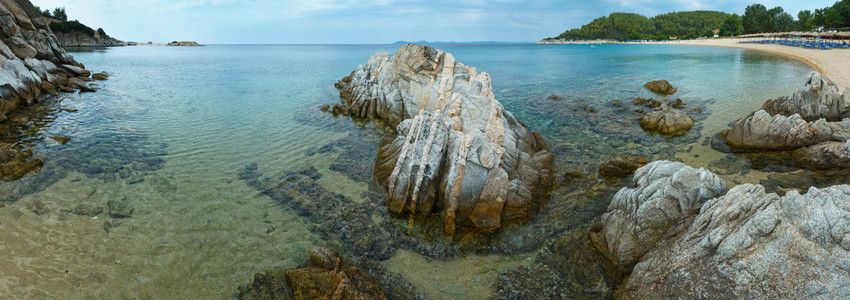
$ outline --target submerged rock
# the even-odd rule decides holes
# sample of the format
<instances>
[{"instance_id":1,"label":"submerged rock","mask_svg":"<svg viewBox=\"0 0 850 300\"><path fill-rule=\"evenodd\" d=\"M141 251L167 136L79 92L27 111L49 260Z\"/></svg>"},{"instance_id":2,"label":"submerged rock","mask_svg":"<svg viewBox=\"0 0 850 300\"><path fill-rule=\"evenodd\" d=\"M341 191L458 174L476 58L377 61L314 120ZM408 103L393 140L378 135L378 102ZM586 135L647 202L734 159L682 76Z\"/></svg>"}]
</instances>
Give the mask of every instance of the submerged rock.
<instances>
[{"instance_id":1,"label":"submerged rock","mask_svg":"<svg viewBox=\"0 0 850 300\"><path fill-rule=\"evenodd\" d=\"M239 288L240 294L239 299L387 299L386 295L379 284L370 276L360 269L349 265L333 250L322 247L314 247L310 252L310 257L305 266L295 269L286 270L282 275L278 270L255 274L252 284Z\"/></svg>"},{"instance_id":2,"label":"submerged rock","mask_svg":"<svg viewBox=\"0 0 850 300\"><path fill-rule=\"evenodd\" d=\"M109 215L114 218L127 218L131 217L134 211L133 204L125 200L108 200L107 203L109 210Z\"/></svg>"},{"instance_id":3,"label":"submerged rock","mask_svg":"<svg viewBox=\"0 0 850 300\"><path fill-rule=\"evenodd\" d=\"M109 76L109 74L105 72L98 72L100 73L95 73L91 75L92 78L96 80L108 80Z\"/></svg>"},{"instance_id":4,"label":"submerged rock","mask_svg":"<svg viewBox=\"0 0 850 300\"><path fill-rule=\"evenodd\" d=\"M623 188L613 198L606 213L602 215L602 234L607 244L607 249L613 259L621 268L628 270L664 236L665 231L681 219L696 211L702 202L724 194L727 190L725 182L715 175L703 169L697 170L678 162L655 161L635 171L634 180L635 188Z\"/></svg>"},{"instance_id":5,"label":"submerged rock","mask_svg":"<svg viewBox=\"0 0 850 300\"><path fill-rule=\"evenodd\" d=\"M659 108L654 111L647 114L639 119L641 127L645 130L652 132L657 132L663 134L678 136L686 134L694 124L694 120L683 111L678 109L673 109L664 104L662 104Z\"/></svg>"},{"instance_id":6,"label":"submerged rock","mask_svg":"<svg viewBox=\"0 0 850 300\"><path fill-rule=\"evenodd\" d=\"M38 170L43 166L45 159L44 157L33 157L33 150L18 151L12 144L0 143L0 180L9 181L20 179L30 173Z\"/></svg>"},{"instance_id":7,"label":"submerged rock","mask_svg":"<svg viewBox=\"0 0 850 300\"><path fill-rule=\"evenodd\" d=\"M664 80L658 80L654 81L648 82L643 86L654 93L664 95L672 95L678 90L672 86L668 81Z\"/></svg>"},{"instance_id":8,"label":"submerged rock","mask_svg":"<svg viewBox=\"0 0 850 300\"><path fill-rule=\"evenodd\" d=\"M534 212L543 188L548 184L553 156L539 134L532 133L493 97L489 75L455 62L451 54L426 46L410 44L404 46L393 55L382 53L373 55L366 66L361 66L335 85L353 117L385 120L400 133L392 142L382 146L375 164L376 179L390 192L386 203L393 212L410 214L429 213L439 208L445 224L445 232L448 237L453 237L457 226L470 226L486 230L498 229L504 221L530 217Z\"/></svg>"},{"instance_id":9,"label":"submerged rock","mask_svg":"<svg viewBox=\"0 0 850 300\"><path fill-rule=\"evenodd\" d=\"M626 157L619 155L616 158L600 165L599 168L599 174L601 175L610 182L626 177L633 174L635 170L647 163L646 158L640 157Z\"/></svg>"}]
</instances>

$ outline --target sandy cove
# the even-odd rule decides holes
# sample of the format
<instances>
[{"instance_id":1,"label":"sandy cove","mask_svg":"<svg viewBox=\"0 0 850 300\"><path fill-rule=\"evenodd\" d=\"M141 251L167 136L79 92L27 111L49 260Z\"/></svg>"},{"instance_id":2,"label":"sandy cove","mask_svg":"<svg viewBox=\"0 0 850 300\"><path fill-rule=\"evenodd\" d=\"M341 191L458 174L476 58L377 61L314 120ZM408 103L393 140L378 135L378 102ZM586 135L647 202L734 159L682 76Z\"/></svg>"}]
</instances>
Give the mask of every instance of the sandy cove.
<instances>
[{"instance_id":1,"label":"sandy cove","mask_svg":"<svg viewBox=\"0 0 850 300\"><path fill-rule=\"evenodd\" d=\"M748 49L766 52L785 56L800 60L811 66L820 73L827 75L839 88L842 92L850 86L850 49L836 49L826 50L812 49L774 44L766 44L740 43L738 39L732 39L727 38L721 39L685 40L673 44L684 45L693 45Z\"/></svg>"}]
</instances>

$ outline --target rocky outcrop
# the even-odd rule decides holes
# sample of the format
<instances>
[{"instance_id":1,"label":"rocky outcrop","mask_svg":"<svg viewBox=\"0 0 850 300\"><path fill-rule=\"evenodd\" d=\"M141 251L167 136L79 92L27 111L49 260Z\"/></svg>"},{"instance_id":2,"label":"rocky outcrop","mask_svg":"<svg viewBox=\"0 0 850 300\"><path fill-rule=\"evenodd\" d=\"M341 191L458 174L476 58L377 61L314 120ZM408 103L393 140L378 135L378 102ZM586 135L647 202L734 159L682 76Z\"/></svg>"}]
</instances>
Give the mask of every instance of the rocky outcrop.
<instances>
[{"instance_id":1,"label":"rocky outcrop","mask_svg":"<svg viewBox=\"0 0 850 300\"><path fill-rule=\"evenodd\" d=\"M499 228L503 221L528 217L535 212L541 188L548 184L553 156L539 134L531 132L494 98L489 75L456 62L451 54L427 46L410 44L404 46L394 55L383 53L373 55L367 64L359 67L336 85L351 117L384 120L397 129L398 137L382 147L375 164L375 176L389 191L387 202L389 209L398 213L409 212L412 218L415 213L429 213L439 209L444 222L447 236L452 237L458 224L488 230Z\"/></svg>"},{"instance_id":2,"label":"rocky outcrop","mask_svg":"<svg viewBox=\"0 0 850 300\"><path fill-rule=\"evenodd\" d=\"M203 46L203 45L196 43L198 42L192 41L174 41L172 42L167 44L167 46Z\"/></svg>"},{"instance_id":3,"label":"rocky outcrop","mask_svg":"<svg viewBox=\"0 0 850 300\"><path fill-rule=\"evenodd\" d=\"M649 113L644 116L639 118L640 125L645 131L656 132L667 135L680 136L686 134L694 124L694 120L683 111L682 110L670 108L665 104L663 104L654 111Z\"/></svg>"},{"instance_id":4,"label":"rocky outcrop","mask_svg":"<svg viewBox=\"0 0 850 300\"><path fill-rule=\"evenodd\" d=\"M65 47L103 47L124 46L126 43L106 35L102 35L98 32L95 31L93 35L80 31L71 31L67 32L54 32L57 38L60 46Z\"/></svg>"},{"instance_id":5,"label":"rocky outcrop","mask_svg":"<svg viewBox=\"0 0 850 300\"><path fill-rule=\"evenodd\" d=\"M699 214L691 223L680 230L668 233L669 238L643 257L617 293L620 297L644 299L674 298L787 298L802 299L823 297L840 299L850 297L850 289L846 284L850 278L850 221L850 186L841 185L823 189L810 188L804 196L793 190L783 197L765 191L761 185L742 184L733 188L724 196L706 201Z\"/></svg>"},{"instance_id":6,"label":"rocky outcrop","mask_svg":"<svg viewBox=\"0 0 850 300\"><path fill-rule=\"evenodd\" d=\"M787 116L777 114L771 115L764 110L760 110L739 121L729 130L724 133L728 145L740 151L773 151L790 150L813 145L826 141L837 140L850 126L850 119L846 122L828 122L823 119L819 119L814 122L807 122L798 114Z\"/></svg>"},{"instance_id":7,"label":"rocky outcrop","mask_svg":"<svg viewBox=\"0 0 850 300\"><path fill-rule=\"evenodd\" d=\"M811 73L807 79L805 85L790 96L766 101L761 109L738 121L731 128L720 133L720 137L724 139L731 150L741 152L756 152L789 151L788 158L794 161L799 167L810 169L833 169L850 167L850 149L843 144L850 138L850 107L846 94L842 96L833 82L818 73Z\"/></svg>"},{"instance_id":8,"label":"rocky outcrop","mask_svg":"<svg viewBox=\"0 0 850 300\"><path fill-rule=\"evenodd\" d=\"M605 240L607 251L616 264L625 270L629 269L664 236L665 232L673 225L685 217L695 212L704 201L720 196L727 191L725 182L712 173L703 169L694 169L679 162L656 161L636 170L634 177L635 188L623 188L613 198L606 213L602 215L602 236Z\"/></svg>"},{"instance_id":9,"label":"rocky outcrop","mask_svg":"<svg viewBox=\"0 0 850 300\"><path fill-rule=\"evenodd\" d=\"M285 272L273 271L255 274L253 282L249 285L240 287L239 299L387 299L380 285L371 277L360 269L347 265L336 251L322 247L314 247L310 252L310 257L305 266L295 269L286 270Z\"/></svg>"},{"instance_id":10,"label":"rocky outcrop","mask_svg":"<svg viewBox=\"0 0 850 300\"><path fill-rule=\"evenodd\" d=\"M649 90L657 94L664 95L672 95L678 90L672 86L668 81L664 80L657 80L655 81L647 82L644 86Z\"/></svg>"},{"instance_id":11,"label":"rocky outcrop","mask_svg":"<svg viewBox=\"0 0 850 300\"><path fill-rule=\"evenodd\" d=\"M0 67L0 115L10 112L20 105L34 102L40 94L44 93L52 87L65 86L69 78L80 76L86 76L79 70L85 71L82 65L77 62L60 47L56 38L51 32L46 22L28 0L10 0L0 2Z\"/></svg>"},{"instance_id":12,"label":"rocky outcrop","mask_svg":"<svg viewBox=\"0 0 850 300\"><path fill-rule=\"evenodd\" d=\"M790 116L794 114L798 114L803 119L810 122L823 118L827 121L840 121L846 118L850 117L850 99L846 99L840 92L836 85L830 80L819 73L811 73L807 79L803 88L796 91L790 96L785 96L769 100L763 104L762 109L772 115L777 115Z\"/></svg>"}]
</instances>

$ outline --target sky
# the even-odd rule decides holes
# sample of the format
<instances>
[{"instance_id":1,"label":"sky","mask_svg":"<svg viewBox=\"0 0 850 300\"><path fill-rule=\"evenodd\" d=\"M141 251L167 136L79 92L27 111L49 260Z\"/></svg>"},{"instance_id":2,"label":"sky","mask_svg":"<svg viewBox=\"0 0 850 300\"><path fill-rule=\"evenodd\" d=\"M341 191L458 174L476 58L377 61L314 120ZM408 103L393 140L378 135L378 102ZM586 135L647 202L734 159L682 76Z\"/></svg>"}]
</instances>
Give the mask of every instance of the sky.
<instances>
[{"instance_id":1,"label":"sky","mask_svg":"<svg viewBox=\"0 0 850 300\"><path fill-rule=\"evenodd\" d=\"M305 0L78 0L30 0L36 5L45 8L65 7L69 19L76 19L93 28L103 28L109 35L125 41L147 42L194 41L204 44L384 44L399 41L442 41L446 42L495 41L530 42L558 35L567 29L579 27L599 17L615 12L632 12L650 17L664 12L699 10L717 10L729 13L743 14L745 7L754 3L762 3L769 9L780 5L795 18L800 10L812 10L832 5L837 0L767 0L755 1L723 0L565 0L556 1L478 0Z\"/></svg>"}]
</instances>

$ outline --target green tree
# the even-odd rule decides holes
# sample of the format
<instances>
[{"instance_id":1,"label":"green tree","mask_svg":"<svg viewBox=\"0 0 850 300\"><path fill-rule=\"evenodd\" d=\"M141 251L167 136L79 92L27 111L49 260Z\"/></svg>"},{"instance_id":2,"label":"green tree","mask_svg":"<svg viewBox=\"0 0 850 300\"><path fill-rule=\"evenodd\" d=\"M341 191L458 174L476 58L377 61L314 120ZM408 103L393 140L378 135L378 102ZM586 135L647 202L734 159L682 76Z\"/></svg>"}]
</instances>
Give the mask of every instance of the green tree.
<instances>
[{"instance_id":1,"label":"green tree","mask_svg":"<svg viewBox=\"0 0 850 300\"><path fill-rule=\"evenodd\" d=\"M803 10L798 13L797 18L798 16L798 24L801 30L806 31L810 31L813 27L813 14L811 10Z\"/></svg>"},{"instance_id":2,"label":"green tree","mask_svg":"<svg viewBox=\"0 0 850 300\"><path fill-rule=\"evenodd\" d=\"M66 12L64 7L58 7L53 10L53 17L57 19L59 19L63 21L67 21L68 18L67 17Z\"/></svg>"},{"instance_id":3,"label":"green tree","mask_svg":"<svg viewBox=\"0 0 850 300\"><path fill-rule=\"evenodd\" d=\"M721 29L720 34L722 36L727 36L738 35L742 34L744 30L742 26L742 22L741 17L736 14L732 14L725 19L723 25L719 28Z\"/></svg>"},{"instance_id":4,"label":"green tree","mask_svg":"<svg viewBox=\"0 0 850 300\"><path fill-rule=\"evenodd\" d=\"M768 11L769 22L767 28L768 32L784 32L793 30L794 21L793 17L789 14L781 7L776 7L769 10Z\"/></svg>"},{"instance_id":5,"label":"green tree","mask_svg":"<svg viewBox=\"0 0 850 300\"><path fill-rule=\"evenodd\" d=\"M746 33L761 33L766 32L767 28L765 28L769 23L769 19L767 10L765 6L761 4L753 4L745 7L745 12L742 18L742 25Z\"/></svg>"}]
</instances>

